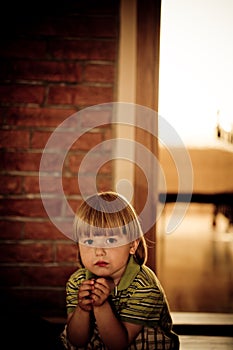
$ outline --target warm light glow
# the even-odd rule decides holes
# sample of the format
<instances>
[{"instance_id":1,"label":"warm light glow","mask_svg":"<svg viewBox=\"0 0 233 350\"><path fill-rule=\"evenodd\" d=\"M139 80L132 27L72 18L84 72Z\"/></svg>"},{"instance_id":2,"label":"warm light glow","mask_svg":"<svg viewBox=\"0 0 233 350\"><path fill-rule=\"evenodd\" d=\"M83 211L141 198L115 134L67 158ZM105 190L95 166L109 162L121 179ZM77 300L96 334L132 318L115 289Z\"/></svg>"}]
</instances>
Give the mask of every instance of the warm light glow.
<instances>
[{"instance_id":1,"label":"warm light glow","mask_svg":"<svg viewBox=\"0 0 233 350\"><path fill-rule=\"evenodd\" d=\"M161 22L160 67L159 114L172 124L187 145L198 146L212 146L219 142L216 138L216 127L219 116L233 123L233 0L162 0Z\"/></svg>"}]
</instances>

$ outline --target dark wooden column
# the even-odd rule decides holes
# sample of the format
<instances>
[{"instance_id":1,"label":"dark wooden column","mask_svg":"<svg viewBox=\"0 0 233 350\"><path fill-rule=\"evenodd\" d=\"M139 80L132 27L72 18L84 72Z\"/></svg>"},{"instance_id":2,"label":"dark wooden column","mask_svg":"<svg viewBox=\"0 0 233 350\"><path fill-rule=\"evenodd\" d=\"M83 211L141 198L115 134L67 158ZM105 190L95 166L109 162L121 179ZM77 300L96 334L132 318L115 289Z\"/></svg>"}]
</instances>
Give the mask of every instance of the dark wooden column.
<instances>
[{"instance_id":1,"label":"dark wooden column","mask_svg":"<svg viewBox=\"0 0 233 350\"><path fill-rule=\"evenodd\" d=\"M136 103L140 105L148 107L158 112L158 100L159 78L159 54L160 32L160 24L161 0L148 0L146 1L138 0L137 5L137 61L136 94ZM157 191L156 178L157 174L150 174L149 179L152 190L148 194L148 186L143 172L136 167L135 170L135 181L134 204L137 211L141 212L147 200L150 204L150 212L148 212L148 220L150 220L150 214L153 215L156 210L156 195ZM157 157L158 153L158 141L155 136L145 131L138 128L136 131L136 141L145 146ZM149 251L147 265L156 271L155 264L156 258L155 253L155 249L156 229L156 223L146 232L146 237L149 243ZM158 122L157 114L155 114L155 120L150 120L150 130L157 130ZM141 155L136 154L136 159ZM150 164L148 164L148 169L151 169Z\"/></svg>"}]
</instances>

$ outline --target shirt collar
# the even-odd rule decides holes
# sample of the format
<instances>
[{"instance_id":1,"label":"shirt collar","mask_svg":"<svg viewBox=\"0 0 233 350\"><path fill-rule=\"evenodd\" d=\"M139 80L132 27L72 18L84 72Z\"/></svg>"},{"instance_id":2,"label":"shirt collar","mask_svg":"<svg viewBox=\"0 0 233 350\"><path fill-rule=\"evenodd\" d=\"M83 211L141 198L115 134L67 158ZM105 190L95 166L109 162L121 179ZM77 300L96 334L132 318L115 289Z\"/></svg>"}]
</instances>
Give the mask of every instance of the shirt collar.
<instances>
[{"instance_id":1,"label":"shirt collar","mask_svg":"<svg viewBox=\"0 0 233 350\"><path fill-rule=\"evenodd\" d=\"M134 279L139 272L140 270L140 265L135 262L133 255L131 255L128 262L126 269L122 277L118 286L118 290L122 290L127 289Z\"/></svg>"}]
</instances>

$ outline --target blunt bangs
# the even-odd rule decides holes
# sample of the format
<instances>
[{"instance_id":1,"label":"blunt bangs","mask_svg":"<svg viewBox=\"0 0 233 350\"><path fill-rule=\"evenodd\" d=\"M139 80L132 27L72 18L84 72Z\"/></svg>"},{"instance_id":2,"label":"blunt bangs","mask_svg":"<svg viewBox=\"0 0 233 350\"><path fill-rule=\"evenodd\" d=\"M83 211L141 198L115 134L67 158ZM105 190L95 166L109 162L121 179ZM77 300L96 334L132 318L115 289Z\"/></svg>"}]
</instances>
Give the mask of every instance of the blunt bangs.
<instances>
[{"instance_id":1,"label":"blunt bangs","mask_svg":"<svg viewBox=\"0 0 233 350\"><path fill-rule=\"evenodd\" d=\"M74 229L75 241L78 242L81 238L95 236L112 236L121 235L127 237L128 243L143 236L143 233L137 216L133 208L120 196L114 193L108 192L92 196L82 203L75 216L74 225Z\"/></svg>"}]
</instances>

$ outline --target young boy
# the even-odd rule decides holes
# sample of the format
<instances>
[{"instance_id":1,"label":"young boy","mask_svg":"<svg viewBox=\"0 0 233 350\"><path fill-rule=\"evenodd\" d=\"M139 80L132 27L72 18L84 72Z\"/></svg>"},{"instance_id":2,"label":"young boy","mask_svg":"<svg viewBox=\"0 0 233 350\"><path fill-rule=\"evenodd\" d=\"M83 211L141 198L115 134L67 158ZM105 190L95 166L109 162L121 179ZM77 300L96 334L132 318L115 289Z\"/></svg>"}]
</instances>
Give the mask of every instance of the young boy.
<instances>
[{"instance_id":1,"label":"young boy","mask_svg":"<svg viewBox=\"0 0 233 350\"><path fill-rule=\"evenodd\" d=\"M93 195L83 202L76 214L74 225L75 239L77 239L80 268L71 275L67 283L67 324L62 334L62 338L65 348L70 350L85 349L179 349L179 338L172 330L172 321L167 300L156 274L145 265L147 256L147 247L139 221L134 209L126 199L114 192L109 191Z\"/></svg>"}]
</instances>

